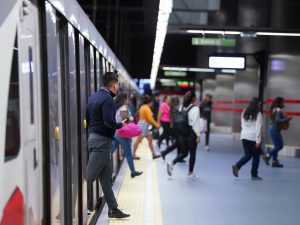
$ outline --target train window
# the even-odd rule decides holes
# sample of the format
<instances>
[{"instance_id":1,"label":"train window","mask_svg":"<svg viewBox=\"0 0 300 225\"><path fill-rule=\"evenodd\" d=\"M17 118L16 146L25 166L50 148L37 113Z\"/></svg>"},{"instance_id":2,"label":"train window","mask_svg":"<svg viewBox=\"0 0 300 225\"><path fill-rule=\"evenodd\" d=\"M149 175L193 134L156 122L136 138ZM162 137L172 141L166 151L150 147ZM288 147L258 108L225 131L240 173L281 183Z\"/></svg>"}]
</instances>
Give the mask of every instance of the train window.
<instances>
[{"instance_id":1,"label":"train window","mask_svg":"<svg viewBox=\"0 0 300 225\"><path fill-rule=\"evenodd\" d=\"M30 87L30 118L31 124L34 124L34 107L33 90L33 67L32 52L32 48L30 45L29 50L29 73L30 85L29 83Z\"/></svg>"},{"instance_id":2,"label":"train window","mask_svg":"<svg viewBox=\"0 0 300 225\"><path fill-rule=\"evenodd\" d=\"M19 66L18 57L18 46L17 41L18 39L16 34L15 41L13 51L13 56L12 58L11 71L9 89L9 96L7 110L6 128L5 151L5 161L8 161L14 158L18 155L20 147L20 117L19 94L19 75L18 64Z\"/></svg>"},{"instance_id":3,"label":"train window","mask_svg":"<svg viewBox=\"0 0 300 225\"><path fill-rule=\"evenodd\" d=\"M102 63L103 71L103 75L106 71L106 62L104 57L102 55Z\"/></svg>"}]
</instances>

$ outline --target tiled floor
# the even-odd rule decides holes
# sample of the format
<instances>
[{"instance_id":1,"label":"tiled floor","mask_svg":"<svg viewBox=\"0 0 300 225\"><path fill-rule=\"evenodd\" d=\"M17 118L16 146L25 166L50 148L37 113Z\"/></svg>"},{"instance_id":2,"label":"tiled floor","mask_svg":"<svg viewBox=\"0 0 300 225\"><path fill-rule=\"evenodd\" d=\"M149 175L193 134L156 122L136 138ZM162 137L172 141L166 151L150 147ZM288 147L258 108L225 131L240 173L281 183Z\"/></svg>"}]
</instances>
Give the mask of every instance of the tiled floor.
<instances>
[{"instance_id":1,"label":"tiled floor","mask_svg":"<svg viewBox=\"0 0 300 225\"><path fill-rule=\"evenodd\" d=\"M175 165L172 178L169 178L166 172L166 165L162 160L157 163L158 178L160 191L162 212L164 225L228 225L300 225L300 159L292 159L288 158L282 159L285 167L281 169L268 167L261 160L259 175L263 177L264 181L254 181L250 180L250 172L251 164L250 162L240 170L240 174L239 178L235 178L231 172L231 165L235 163L242 155L242 148L239 141L234 141L231 135L218 135L216 134L211 136L211 151L207 152L203 150L203 144L198 145L195 173L201 178L198 180L190 180L186 177L188 168L188 162ZM176 152L167 156L167 161L173 159Z\"/></svg>"},{"instance_id":2,"label":"tiled floor","mask_svg":"<svg viewBox=\"0 0 300 225\"><path fill-rule=\"evenodd\" d=\"M196 163L194 172L200 177L198 180L191 180L187 178L188 162L176 164L171 179L166 172L166 163L161 159L155 160L155 169L147 170L150 172L156 171L156 176L150 180L158 182L161 211L164 225L300 225L300 159L290 158L280 159L286 167L280 169L268 167L261 161L259 171L259 175L263 177L264 181L251 181L250 174L251 163L250 162L240 170L240 174L239 178L235 178L232 174L231 167L242 155L242 148L240 142L233 139L231 135L213 134L211 138L211 151L207 152L203 150L203 143L198 146ZM107 224L107 211L100 219L97 224ZM118 224L142 225L146 224L135 223L134 219ZM168 162L175 157L176 150L166 157ZM149 177L146 168L142 176ZM143 192L148 195L155 196L151 191ZM130 180L133 182L140 182L137 180ZM129 211L133 215L137 212ZM119 195L122 195L122 187ZM154 221L152 225L158 225ZM126 175L127 179L131 179ZM158 185L153 184L154 187Z\"/></svg>"}]
</instances>

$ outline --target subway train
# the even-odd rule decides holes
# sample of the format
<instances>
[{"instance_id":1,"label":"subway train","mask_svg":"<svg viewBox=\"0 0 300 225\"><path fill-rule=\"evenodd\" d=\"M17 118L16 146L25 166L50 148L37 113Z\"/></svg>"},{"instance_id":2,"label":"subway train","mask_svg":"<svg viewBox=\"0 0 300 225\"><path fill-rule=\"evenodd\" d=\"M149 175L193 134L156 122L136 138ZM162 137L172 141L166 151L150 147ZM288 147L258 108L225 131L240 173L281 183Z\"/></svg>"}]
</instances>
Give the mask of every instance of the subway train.
<instances>
[{"instance_id":1,"label":"subway train","mask_svg":"<svg viewBox=\"0 0 300 225\"><path fill-rule=\"evenodd\" d=\"M103 203L101 187L97 181L88 189L85 177L88 154L86 145L87 137L85 114L88 96L100 87L102 75L108 71L114 71L118 73L120 78L120 90L130 93L138 93L138 88L122 65L84 12L75 0L51 0L45 1L31 0L12 0L8 1L0 0L0 60L1 64L0 89L0 152L0 225L35 225L42 224L79 225L88 223L87 209L93 210ZM117 153L113 158L115 174L123 157Z\"/></svg>"}]
</instances>

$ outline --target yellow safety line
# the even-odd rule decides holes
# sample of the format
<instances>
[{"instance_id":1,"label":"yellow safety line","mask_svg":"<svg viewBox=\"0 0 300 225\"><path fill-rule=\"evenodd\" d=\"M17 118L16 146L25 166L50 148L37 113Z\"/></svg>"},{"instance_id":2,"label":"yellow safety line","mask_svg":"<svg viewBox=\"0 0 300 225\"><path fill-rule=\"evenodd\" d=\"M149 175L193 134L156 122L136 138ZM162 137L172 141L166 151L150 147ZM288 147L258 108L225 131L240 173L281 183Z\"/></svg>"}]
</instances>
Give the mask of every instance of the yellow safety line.
<instances>
[{"instance_id":1,"label":"yellow safety line","mask_svg":"<svg viewBox=\"0 0 300 225\"><path fill-rule=\"evenodd\" d=\"M126 220L110 220L108 225L163 225L161 210L160 199L157 177L156 166L156 162L152 158L149 148L145 139L140 145L138 151L138 155L142 158L139 160L134 160L136 171L143 171L143 175L133 178L130 177L130 171L127 167L127 170L121 186L117 200L118 200L119 208L125 212L131 214L130 218Z\"/></svg>"}]
</instances>

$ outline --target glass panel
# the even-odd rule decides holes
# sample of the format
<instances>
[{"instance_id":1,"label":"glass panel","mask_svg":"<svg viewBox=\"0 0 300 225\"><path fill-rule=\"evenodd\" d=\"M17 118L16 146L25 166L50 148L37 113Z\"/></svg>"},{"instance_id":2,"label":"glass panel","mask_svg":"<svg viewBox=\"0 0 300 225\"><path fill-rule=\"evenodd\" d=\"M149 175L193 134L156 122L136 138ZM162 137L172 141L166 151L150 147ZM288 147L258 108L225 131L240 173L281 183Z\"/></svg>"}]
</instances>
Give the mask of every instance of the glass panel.
<instances>
[{"instance_id":1,"label":"glass panel","mask_svg":"<svg viewBox=\"0 0 300 225\"><path fill-rule=\"evenodd\" d=\"M59 63L60 59L58 50L59 48L59 41L58 32L56 24L57 24L58 20L56 16L55 11L50 4L46 2L46 11L47 45L48 69L48 90L49 124L49 139L50 161L50 185L51 225L64 224L63 217L63 211L61 211L63 205L63 201L61 198L62 192L61 187L62 189L63 174L61 158L62 153L60 151L59 144L60 146L59 131L61 131L59 121L59 94L58 96L59 88L58 79L60 71L59 70Z\"/></svg>"},{"instance_id":2,"label":"glass panel","mask_svg":"<svg viewBox=\"0 0 300 225\"><path fill-rule=\"evenodd\" d=\"M67 130L68 134L68 144L66 145L70 148L66 151L71 154L66 157L71 157L70 161L71 163L71 177L72 199L72 211L73 225L78 224L78 134L77 121L78 123L77 110L77 99L76 76L76 72L75 49L75 38L74 29L72 25L68 24L68 49L69 59L68 63L69 67L68 69L69 73L68 86L68 101L68 111L69 115L66 116L66 120L68 120L67 126L68 126Z\"/></svg>"},{"instance_id":3,"label":"glass panel","mask_svg":"<svg viewBox=\"0 0 300 225\"><path fill-rule=\"evenodd\" d=\"M96 50L95 54L96 53L95 61L96 65L96 85L97 91L100 87L100 69L99 62L100 62L99 58L99 54Z\"/></svg>"},{"instance_id":4,"label":"glass panel","mask_svg":"<svg viewBox=\"0 0 300 225\"><path fill-rule=\"evenodd\" d=\"M13 55L11 67L11 71L10 80L8 100L7 111L6 126L5 157L5 161L8 161L14 158L18 155L20 147L20 117L19 94L19 74L18 67L19 69L18 60L18 51L17 34L15 40L13 51Z\"/></svg>"},{"instance_id":5,"label":"glass panel","mask_svg":"<svg viewBox=\"0 0 300 225\"><path fill-rule=\"evenodd\" d=\"M29 77L30 85L29 83L30 91L30 120L31 124L34 124L34 108L33 91L33 67L32 52L32 48L30 45L29 50Z\"/></svg>"},{"instance_id":6,"label":"glass panel","mask_svg":"<svg viewBox=\"0 0 300 225\"><path fill-rule=\"evenodd\" d=\"M94 68L94 49L91 45L90 47L90 81L91 93L94 93L96 87L95 86L95 76L94 71L95 73Z\"/></svg>"},{"instance_id":7,"label":"glass panel","mask_svg":"<svg viewBox=\"0 0 300 225\"><path fill-rule=\"evenodd\" d=\"M87 158L88 154L87 149L87 139L85 126L86 112L86 101L87 97L86 82L85 64L84 57L84 39L79 33L79 43L78 47L79 61L80 83L80 96L81 108L80 112L81 124L80 129L81 135L80 133L81 139L81 154L82 176L82 209L83 224L87 224L87 187L86 174Z\"/></svg>"}]
</instances>

